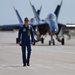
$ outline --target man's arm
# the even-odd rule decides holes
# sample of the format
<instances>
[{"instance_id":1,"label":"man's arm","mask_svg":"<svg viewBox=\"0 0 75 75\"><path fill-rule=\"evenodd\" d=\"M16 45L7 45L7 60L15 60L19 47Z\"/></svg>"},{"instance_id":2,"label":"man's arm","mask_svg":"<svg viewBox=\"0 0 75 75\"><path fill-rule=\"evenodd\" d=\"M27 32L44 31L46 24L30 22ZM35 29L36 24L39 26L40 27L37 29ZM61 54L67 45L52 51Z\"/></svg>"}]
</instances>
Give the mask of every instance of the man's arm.
<instances>
[{"instance_id":1,"label":"man's arm","mask_svg":"<svg viewBox=\"0 0 75 75\"><path fill-rule=\"evenodd\" d=\"M18 43L20 46L21 42L20 44L21 38L22 29L21 26L18 32Z\"/></svg>"},{"instance_id":2,"label":"man's arm","mask_svg":"<svg viewBox=\"0 0 75 75\"><path fill-rule=\"evenodd\" d=\"M33 44L34 40L34 32L32 26L31 28L31 41Z\"/></svg>"}]
</instances>

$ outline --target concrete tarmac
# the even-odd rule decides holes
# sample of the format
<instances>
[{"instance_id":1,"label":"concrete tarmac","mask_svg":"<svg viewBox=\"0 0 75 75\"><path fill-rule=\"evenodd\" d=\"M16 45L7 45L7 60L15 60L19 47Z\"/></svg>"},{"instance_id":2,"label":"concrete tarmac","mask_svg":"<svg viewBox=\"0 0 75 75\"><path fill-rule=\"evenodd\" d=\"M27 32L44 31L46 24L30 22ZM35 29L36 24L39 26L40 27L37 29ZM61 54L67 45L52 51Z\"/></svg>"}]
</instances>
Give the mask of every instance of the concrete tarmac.
<instances>
[{"instance_id":1,"label":"concrete tarmac","mask_svg":"<svg viewBox=\"0 0 75 75\"><path fill-rule=\"evenodd\" d=\"M62 46L59 42L55 41L56 43L56 45L54 46L50 46L48 45L49 37L45 38L45 42L46 43L42 44L39 42L34 46L32 46L32 51L30 63L30 66L23 67L22 63L21 52L21 47L15 43L15 38L17 37L17 33L16 31L14 32L0 32L0 75L75 75L75 39L73 36L71 40L67 40L65 37L65 45Z\"/></svg>"}]
</instances>

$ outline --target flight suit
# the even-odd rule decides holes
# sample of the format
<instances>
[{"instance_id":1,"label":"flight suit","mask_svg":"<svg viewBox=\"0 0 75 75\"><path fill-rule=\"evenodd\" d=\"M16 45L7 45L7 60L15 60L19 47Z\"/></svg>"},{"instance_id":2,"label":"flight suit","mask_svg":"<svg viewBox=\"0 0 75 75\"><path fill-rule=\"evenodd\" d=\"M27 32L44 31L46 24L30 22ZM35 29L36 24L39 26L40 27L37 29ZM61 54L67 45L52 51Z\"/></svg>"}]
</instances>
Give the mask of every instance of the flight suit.
<instances>
[{"instance_id":1,"label":"flight suit","mask_svg":"<svg viewBox=\"0 0 75 75\"><path fill-rule=\"evenodd\" d=\"M23 27L20 27L18 35L18 42L21 42L22 46L21 44L22 52L23 65L24 64L29 63L31 53L31 41L33 42L34 42L34 36L33 32L32 27L28 26L27 28L24 24ZM26 46L27 48L27 59L26 56ZM31 38L32 40L30 41L30 36L31 34Z\"/></svg>"}]
</instances>

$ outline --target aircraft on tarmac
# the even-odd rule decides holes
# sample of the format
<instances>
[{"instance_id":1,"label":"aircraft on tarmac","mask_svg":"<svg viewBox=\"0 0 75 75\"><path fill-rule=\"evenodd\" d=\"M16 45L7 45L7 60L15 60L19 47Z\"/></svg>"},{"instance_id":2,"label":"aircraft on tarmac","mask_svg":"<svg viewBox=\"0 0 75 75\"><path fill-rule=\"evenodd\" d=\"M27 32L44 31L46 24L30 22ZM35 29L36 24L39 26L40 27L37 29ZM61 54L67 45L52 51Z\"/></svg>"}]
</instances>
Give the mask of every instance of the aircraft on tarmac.
<instances>
[{"instance_id":1,"label":"aircraft on tarmac","mask_svg":"<svg viewBox=\"0 0 75 75\"><path fill-rule=\"evenodd\" d=\"M20 15L17 9L15 9L14 5L13 7L15 12L17 16L19 23L20 24L10 24L0 25L0 31L12 31L16 29L19 29L22 25L23 27L24 22L23 24L23 20L22 20ZM30 21L31 25L30 23L31 26L34 20L35 22L35 18L31 18ZM37 10L37 14L40 15L40 12L42 7L41 5L40 9Z\"/></svg>"},{"instance_id":2,"label":"aircraft on tarmac","mask_svg":"<svg viewBox=\"0 0 75 75\"><path fill-rule=\"evenodd\" d=\"M57 7L55 11L53 12L55 13L50 13L45 19L44 21L40 20L40 19L37 13L36 14L36 10L34 6L34 4L33 6L30 1L30 5L31 5L34 15L35 15L35 18L38 24L37 26L33 26L34 30L36 30L33 32L36 32L37 37L37 41L35 42L40 41L43 43L44 43L44 39L43 36L44 36L48 33L50 35L51 39L49 41L49 45L53 44L54 45L55 45L55 41L53 37L55 35L56 35L56 39L59 43L60 41L63 46L65 44L64 35L63 35L60 39L59 34L61 30L71 29L75 29L75 25L68 25L60 23L58 23L58 18L59 14L62 4L63 0L62 0L59 6L58 4ZM42 22L44 23L41 23ZM36 28L34 28L34 27L35 27Z\"/></svg>"},{"instance_id":3,"label":"aircraft on tarmac","mask_svg":"<svg viewBox=\"0 0 75 75\"><path fill-rule=\"evenodd\" d=\"M64 29L59 32L61 32L59 37L63 37L61 36L66 35L69 37L67 38L68 40L71 39L71 32L73 32L67 29ZM75 23L68 23L65 25L70 26L68 25L74 26L75 24Z\"/></svg>"},{"instance_id":4,"label":"aircraft on tarmac","mask_svg":"<svg viewBox=\"0 0 75 75\"><path fill-rule=\"evenodd\" d=\"M39 11L36 11L34 5L33 6L30 1L30 4L34 13L35 17L30 20L29 25L31 25L32 26L37 37L37 39L36 39L34 44L39 41L42 41L40 42L44 43L44 36L47 34L49 34L51 38L49 41L49 45L53 44L54 46L55 44L54 35L56 35L56 37L57 41L61 42L62 45L66 44L65 43L64 37L63 35L61 39L59 36L59 34L62 29L68 29L66 28L71 29L75 29L75 24L74 26L62 24L60 23L58 23L58 18L59 14L62 4L63 1L61 1L60 5L57 5L56 10L55 9L54 13L50 13L45 19L46 20L41 21L43 20L40 20L39 15L40 15L41 7ZM12 29L17 28L17 29L24 24L23 23L23 22L17 10L14 8L15 11L19 20L20 24L11 25L10 27L10 25L6 27L10 29L14 28ZM36 22L33 21L37 20L36 21Z\"/></svg>"}]
</instances>

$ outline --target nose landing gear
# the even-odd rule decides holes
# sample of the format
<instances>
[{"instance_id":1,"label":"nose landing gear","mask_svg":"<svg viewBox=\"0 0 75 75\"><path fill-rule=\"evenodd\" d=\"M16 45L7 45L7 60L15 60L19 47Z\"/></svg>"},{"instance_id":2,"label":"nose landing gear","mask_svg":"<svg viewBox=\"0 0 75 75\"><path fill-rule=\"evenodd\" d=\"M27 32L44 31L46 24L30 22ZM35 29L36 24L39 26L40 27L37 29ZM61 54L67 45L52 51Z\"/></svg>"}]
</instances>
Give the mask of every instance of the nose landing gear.
<instances>
[{"instance_id":1,"label":"nose landing gear","mask_svg":"<svg viewBox=\"0 0 75 75\"><path fill-rule=\"evenodd\" d=\"M49 40L49 45L51 45L51 42L54 46L55 44L55 40L54 39L50 41Z\"/></svg>"}]
</instances>

